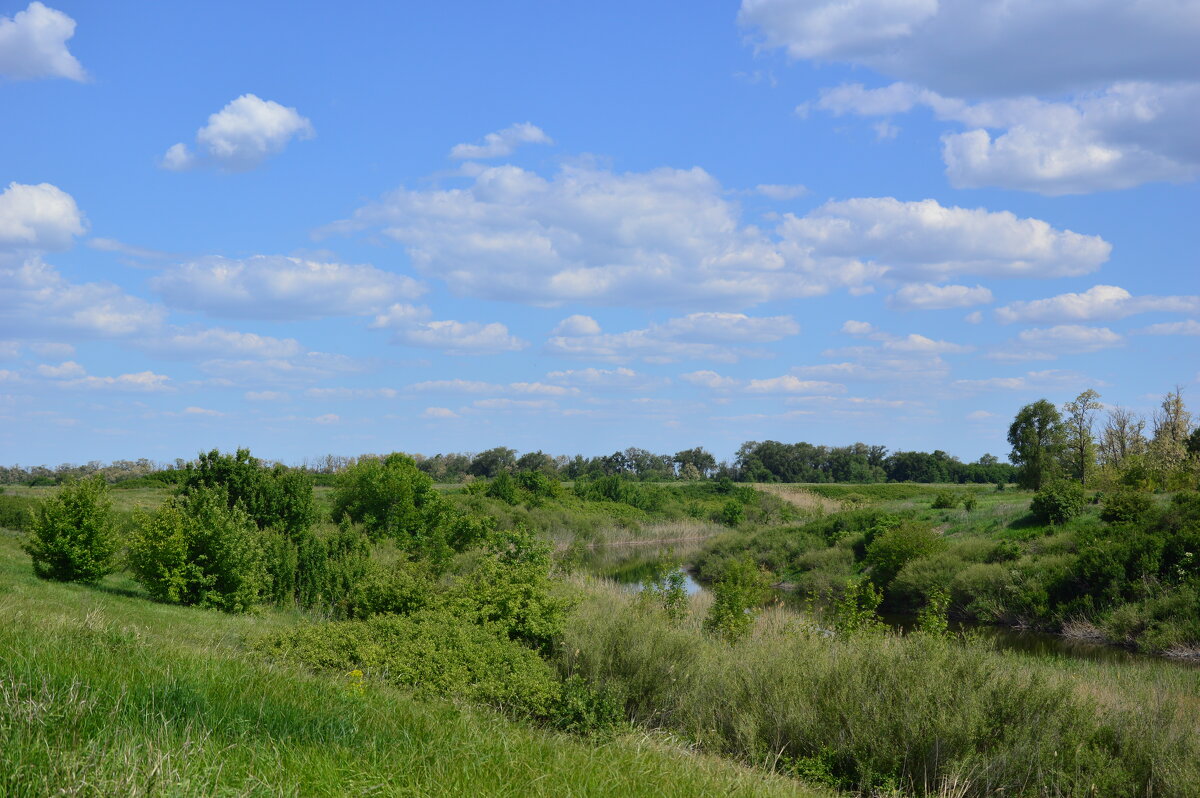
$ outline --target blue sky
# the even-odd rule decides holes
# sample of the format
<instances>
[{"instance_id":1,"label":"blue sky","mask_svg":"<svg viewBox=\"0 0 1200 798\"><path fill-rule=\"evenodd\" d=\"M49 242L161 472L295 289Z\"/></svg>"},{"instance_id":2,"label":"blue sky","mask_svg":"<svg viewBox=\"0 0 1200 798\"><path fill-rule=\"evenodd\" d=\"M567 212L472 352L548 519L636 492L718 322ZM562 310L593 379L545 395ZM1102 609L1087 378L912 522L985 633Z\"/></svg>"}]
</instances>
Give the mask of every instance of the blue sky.
<instances>
[{"instance_id":1,"label":"blue sky","mask_svg":"<svg viewBox=\"0 0 1200 798\"><path fill-rule=\"evenodd\" d=\"M29 464L145 457L162 460L241 445L287 463L326 453L476 451L496 445L595 455L634 445L666 453L700 444L727 458L743 440L879 443L895 449L944 449L965 459L1006 451L1005 429L1019 405L1044 397L1062 403L1091 386L1109 403L1148 413L1178 383L1195 406L1200 370L1200 192L1200 1L758 0L649 4L497 3L0 3L0 461Z\"/></svg>"}]
</instances>

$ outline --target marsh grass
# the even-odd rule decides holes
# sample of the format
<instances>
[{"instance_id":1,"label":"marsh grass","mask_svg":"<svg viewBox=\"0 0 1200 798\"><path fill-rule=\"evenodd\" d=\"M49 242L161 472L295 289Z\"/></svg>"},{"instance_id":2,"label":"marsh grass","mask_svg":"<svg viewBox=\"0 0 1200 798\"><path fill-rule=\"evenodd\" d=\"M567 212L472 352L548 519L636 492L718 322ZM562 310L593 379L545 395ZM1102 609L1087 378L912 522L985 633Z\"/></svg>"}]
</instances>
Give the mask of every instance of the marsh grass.
<instances>
[{"instance_id":1,"label":"marsh grass","mask_svg":"<svg viewBox=\"0 0 1200 798\"><path fill-rule=\"evenodd\" d=\"M1194 796L1200 789L1200 672L1158 663L1112 665L1044 659L995 650L979 641L879 634L837 637L802 615L779 608L763 612L747 640L731 645L702 634L703 612L696 606L683 622L672 623L637 598L607 583L578 581L588 595L569 624L562 667L620 694L632 721L678 732L702 747L774 769L820 779L847 789L927 795L1001 795Z\"/></svg>"}]
</instances>

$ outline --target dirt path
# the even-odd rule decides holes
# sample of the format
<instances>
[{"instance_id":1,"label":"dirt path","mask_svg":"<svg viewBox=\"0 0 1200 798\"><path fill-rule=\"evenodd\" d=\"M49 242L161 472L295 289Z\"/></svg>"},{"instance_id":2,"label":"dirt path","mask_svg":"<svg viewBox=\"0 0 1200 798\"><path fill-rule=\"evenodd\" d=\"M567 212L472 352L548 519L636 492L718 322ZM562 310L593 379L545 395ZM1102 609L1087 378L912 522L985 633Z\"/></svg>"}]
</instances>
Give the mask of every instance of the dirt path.
<instances>
[{"instance_id":1,"label":"dirt path","mask_svg":"<svg viewBox=\"0 0 1200 798\"><path fill-rule=\"evenodd\" d=\"M801 509L823 513L837 512L843 509L843 502L825 497L794 485L774 483L754 483L753 488L774 495Z\"/></svg>"}]
</instances>

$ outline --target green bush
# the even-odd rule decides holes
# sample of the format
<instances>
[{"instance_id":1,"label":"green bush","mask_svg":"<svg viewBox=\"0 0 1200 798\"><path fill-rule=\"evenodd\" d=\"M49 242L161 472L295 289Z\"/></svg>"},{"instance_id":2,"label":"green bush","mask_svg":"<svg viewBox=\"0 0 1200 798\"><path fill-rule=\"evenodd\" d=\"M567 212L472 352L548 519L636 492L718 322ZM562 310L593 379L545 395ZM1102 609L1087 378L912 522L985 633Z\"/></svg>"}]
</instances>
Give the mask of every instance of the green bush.
<instances>
[{"instance_id":1,"label":"green bush","mask_svg":"<svg viewBox=\"0 0 1200 798\"><path fill-rule=\"evenodd\" d=\"M1133 524L1139 522L1152 508L1152 500L1146 493L1126 488L1106 496L1100 515L1101 519L1109 523L1118 524Z\"/></svg>"},{"instance_id":2,"label":"green bush","mask_svg":"<svg viewBox=\"0 0 1200 798\"><path fill-rule=\"evenodd\" d=\"M871 581L882 589L886 589L907 562L932 554L945 548L945 540L927 524L911 521L890 528L875 537L866 547L865 563L869 568Z\"/></svg>"},{"instance_id":3,"label":"green bush","mask_svg":"<svg viewBox=\"0 0 1200 798\"><path fill-rule=\"evenodd\" d=\"M735 527L742 523L745 517L744 504L731 498L722 508L719 515L719 519L722 524L731 527Z\"/></svg>"},{"instance_id":4,"label":"green bush","mask_svg":"<svg viewBox=\"0 0 1200 798\"><path fill-rule=\"evenodd\" d=\"M185 498L171 498L153 515L141 514L129 545L129 565L136 578L157 601L214 608L230 612L246 611L260 599L260 595L269 587L262 536L254 522L240 506L229 506L225 492L216 488L198 488Z\"/></svg>"},{"instance_id":5,"label":"green bush","mask_svg":"<svg viewBox=\"0 0 1200 798\"><path fill-rule=\"evenodd\" d=\"M767 575L750 558L742 558L728 562L722 577L712 586L713 602L704 621L704 628L709 634L722 638L731 643L743 638L753 626L756 611L765 599L770 585Z\"/></svg>"},{"instance_id":6,"label":"green bush","mask_svg":"<svg viewBox=\"0 0 1200 798\"><path fill-rule=\"evenodd\" d=\"M1079 514L1084 507L1085 501L1083 488L1079 483L1072 481L1055 481L1038 490L1030 505L1031 512L1041 523L1062 524Z\"/></svg>"},{"instance_id":7,"label":"green bush","mask_svg":"<svg viewBox=\"0 0 1200 798\"><path fill-rule=\"evenodd\" d=\"M108 488L102 477L98 476L81 481L66 483L55 495L39 505L30 523L30 536L22 545L32 558L34 572L39 578L70 582L94 582L116 569L120 540L114 528Z\"/></svg>"},{"instance_id":8,"label":"green bush","mask_svg":"<svg viewBox=\"0 0 1200 798\"><path fill-rule=\"evenodd\" d=\"M941 491L935 495L931 505L932 509L952 509L958 506L959 498L955 493L947 491Z\"/></svg>"},{"instance_id":9,"label":"green bush","mask_svg":"<svg viewBox=\"0 0 1200 798\"><path fill-rule=\"evenodd\" d=\"M230 507L240 507L260 529L274 528L295 539L313 524L316 518L311 476L306 472L277 465L268 469L246 449L238 449L235 454L223 454L215 449L202 454L179 473L180 492L186 496L198 490L217 488L222 490ZM165 475L173 472L157 472Z\"/></svg>"},{"instance_id":10,"label":"green bush","mask_svg":"<svg viewBox=\"0 0 1200 798\"><path fill-rule=\"evenodd\" d=\"M31 528L35 514L42 502L32 497L12 495L2 495L0 499L0 528L6 528L21 531L27 531Z\"/></svg>"}]
</instances>

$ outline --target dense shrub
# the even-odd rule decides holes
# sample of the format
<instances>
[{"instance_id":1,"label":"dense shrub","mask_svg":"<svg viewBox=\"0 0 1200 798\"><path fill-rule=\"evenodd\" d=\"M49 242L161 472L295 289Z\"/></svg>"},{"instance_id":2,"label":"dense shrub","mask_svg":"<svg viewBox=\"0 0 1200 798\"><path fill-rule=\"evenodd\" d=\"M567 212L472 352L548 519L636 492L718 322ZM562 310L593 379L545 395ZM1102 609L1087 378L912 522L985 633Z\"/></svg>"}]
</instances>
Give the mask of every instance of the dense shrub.
<instances>
[{"instance_id":1,"label":"dense shrub","mask_svg":"<svg viewBox=\"0 0 1200 798\"><path fill-rule=\"evenodd\" d=\"M197 488L185 498L171 498L153 515L142 514L129 543L129 564L136 578L156 600L238 612L248 610L269 587L262 536L250 516L238 505L230 506L224 491L217 488Z\"/></svg>"},{"instance_id":2,"label":"dense shrub","mask_svg":"<svg viewBox=\"0 0 1200 798\"><path fill-rule=\"evenodd\" d=\"M9 495L1 495L0 500L0 528L6 528L21 531L27 531L31 528L36 511L40 505L40 501L32 497Z\"/></svg>"},{"instance_id":3,"label":"dense shrub","mask_svg":"<svg viewBox=\"0 0 1200 798\"><path fill-rule=\"evenodd\" d=\"M1143 492L1127 489L1123 489L1105 497L1103 508L1100 514L1101 519L1109 523L1120 524L1126 524L1137 523L1148 513L1152 506L1152 501L1149 495Z\"/></svg>"},{"instance_id":4,"label":"dense shrub","mask_svg":"<svg viewBox=\"0 0 1200 798\"><path fill-rule=\"evenodd\" d=\"M954 493L947 491L941 491L936 494L931 504L932 509L953 509L959 504L959 497Z\"/></svg>"},{"instance_id":5,"label":"dense shrub","mask_svg":"<svg viewBox=\"0 0 1200 798\"><path fill-rule=\"evenodd\" d=\"M1079 514L1084 505L1084 491L1079 483L1071 481L1055 481L1038 490L1031 503L1030 509L1035 518L1044 523L1055 524L1062 524Z\"/></svg>"},{"instance_id":6,"label":"dense shrub","mask_svg":"<svg viewBox=\"0 0 1200 798\"><path fill-rule=\"evenodd\" d=\"M890 528L875 536L866 549L865 563L870 570L870 579L882 589L886 589L907 562L926 556L945 548L945 540L927 524L911 521Z\"/></svg>"},{"instance_id":7,"label":"dense shrub","mask_svg":"<svg viewBox=\"0 0 1200 798\"><path fill-rule=\"evenodd\" d=\"M704 621L704 629L711 634L733 643L745 636L753 625L756 612L766 597L770 581L761 569L748 557L728 562L721 577L713 586L713 602Z\"/></svg>"},{"instance_id":8,"label":"dense shrub","mask_svg":"<svg viewBox=\"0 0 1200 798\"><path fill-rule=\"evenodd\" d=\"M62 581L94 582L116 569L120 542L114 528L107 485L101 476L67 484L36 508L29 526L30 536L23 544L24 550L32 556L34 573L40 578Z\"/></svg>"},{"instance_id":9,"label":"dense shrub","mask_svg":"<svg viewBox=\"0 0 1200 798\"><path fill-rule=\"evenodd\" d=\"M311 478L307 472L286 468L280 464L268 469L246 449L238 449L235 454L223 454L215 450L201 454L194 463L190 463L179 478L181 494L188 495L199 490L215 488L222 490L230 507L240 507L260 529L274 528L295 539L312 525L316 517Z\"/></svg>"}]
</instances>

